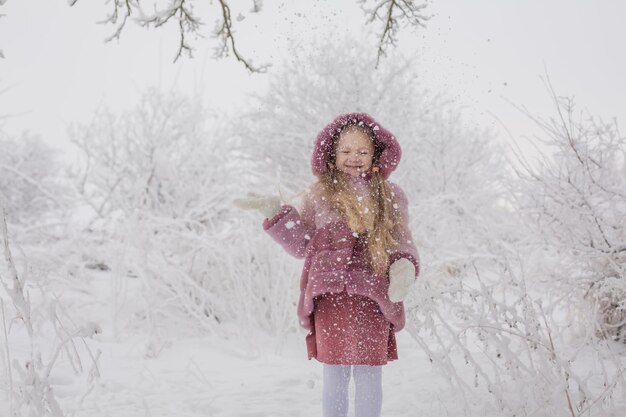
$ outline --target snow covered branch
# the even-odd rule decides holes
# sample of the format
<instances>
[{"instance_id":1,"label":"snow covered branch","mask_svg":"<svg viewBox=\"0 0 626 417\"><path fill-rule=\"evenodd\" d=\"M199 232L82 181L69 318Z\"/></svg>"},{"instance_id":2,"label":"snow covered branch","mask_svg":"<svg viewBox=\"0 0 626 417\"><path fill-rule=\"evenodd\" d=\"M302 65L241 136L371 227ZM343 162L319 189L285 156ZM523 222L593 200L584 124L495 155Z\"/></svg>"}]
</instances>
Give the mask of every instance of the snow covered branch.
<instances>
[{"instance_id":1,"label":"snow covered branch","mask_svg":"<svg viewBox=\"0 0 626 417\"><path fill-rule=\"evenodd\" d=\"M221 24L218 25L218 29L215 34L220 37L222 41L221 47L217 49L217 56L222 57L226 56L228 52L228 43L230 43L230 47L237 60L243 63L246 68L251 72L265 72L267 65L261 67L255 68L244 58L241 55L237 50L235 44L235 40L233 35L230 8L225 0L219 0L222 11L222 19ZM255 1L254 9L258 9L258 5Z\"/></svg>"},{"instance_id":2,"label":"snow covered branch","mask_svg":"<svg viewBox=\"0 0 626 417\"><path fill-rule=\"evenodd\" d=\"M112 11L100 23L114 25L115 31L105 40L108 42L115 39L119 39L129 19L134 17L135 22L142 27L159 29L171 21L176 22L179 39L177 51L174 59L175 63L185 52L191 57L194 49L188 41L189 35L201 36L200 29L203 24L202 20L195 13L193 7L197 0L168 0L165 6L162 1L154 0L148 7L152 6L155 10L151 12L137 0L111 0ZM221 28L217 30L214 36L219 38L221 43L219 57L226 56L230 49L238 60L251 72L262 72L265 67L255 67L237 51L233 31L233 25L230 14L230 8L228 2L224 0L219 0L220 10L218 24ZM251 13L255 13L261 10L261 1L254 0ZM79 0L70 0L69 5L74 6Z\"/></svg>"},{"instance_id":3,"label":"snow covered branch","mask_svg":"<svg viewBox=\"0 0 626 417\"><path fill-rule=\"evenodd\" d=\"M66 186L61 173L61 166L56 158L58 151L47 145L39 138L26 133L13 137L0 130L0 186L0 204L4 206L9 222L18 227L27 227L32 228L47 223L51 213L66 212L70 201L71 192Z\"/></svg>"},{"instance_id":4,"label":"snow covered branch","mask_svg":"<svg viewBox=\"0 0 626 417\"><path fill-rule=\"evenodd\" d=\"M42 359L45 352L41 342L42 333L41 324L36 325L25 276L18 274L16 264L13 258L9 242L9 234L4 209L0 206L0 237L4 250L4 260L9 272L8 280L0 273L0 282L5 293L11 301L13 317L8 322L12 324L18 319L27 331L28 350L21 348L17 353L16 357L11 360L11 346L7 329L7 312L5 308L4 294L0 299L6 352L1 359L6 361L10 402L10 415L16 417L36 416L64 417L63 412L54 393L51 375L63 350L77 338L89 338L101 331L97 324L91 323L79 327L63 336L57 331L62 340L56 342L50 358L46 361ZM44 320L48 319L55 323L61 322L55 311L49 309L50 316L44 315ZM95 366L97 359L86 346ZM78 354L75 359L81 362ZM11 372L13 367L15 374Z\"/></svg>"},{"instance_id":5,"label":"snow covered branch","mask_svg":"<svg viewBox=\"0 0 626 417\"><path fill-rule=\"evenodd\" d=\"M430 17L421 12L429 5L426 3L419 3L414 0L373 0L378 3L370 9L364 5L370 0L359 0L363 5L362 7L368 17L368 22L373 22L379 19L383 24L383 30L378 43L377 52L377 66L382 55L386 55L386 49L390 46L395 46L400 24L404 22L406 26L425 27L425 23ZM383 10L380 15L381 9Z\"/></svg>"},{"instance_id":6,"label":"snow covered branch","mask_svg":"<svg viewBox=\"0 0 626 417\"><path fill-rule=\"evenodd\" d=\"M0 279L2 285L6 292L10 297L17 312L20 318L28 331L28 333L32 338L33 332L33 327L30 319L31 315L31 309L30 302L24 294L24 283L18 274L9 245L7 222L6 221L6 214L3 207L0 206L0 213L2 217L0 224L0 238L2 238L3 246L4 258L9 270L11 286L6 283L4 279Z\"/></svg>"},{"instance_id":7,"label":"snow covered branch","mask_svg":"<svg viewBox=\"0 0 626 417\"><path fill-rule=\"evenodd\" d=\"M535 139L545 145L538 162L534 166L518 156L521 168L516 171L520 179L517 204L544 242L562 257L569 260L558 276L570 295L582 292L598 313L597 331L601 334L626 341L626 252L626 228L624 218L626 211L626 137L622 136L615 121L607 122L583 112L577 112L572 98L558 96L547 78L546 86L554 105L555 115L548 119L535 116L525 109L519 109L538 126L543 134Z\"/></svg>"},{"instance_id":8,"label":"snow covered branch","mask_svg":"<svg viewBox=\"0 0 626 417\"><path fill-rule=\"evenodd\" d=\"M550 415L562 417L580 416L592 409L594 415L609 416L613 407L612 400L624 383L624 372L620 356L611 353L611 347L605 344L572 344L568 330L569 324L563 322L558 300L551 300L528 285L523 273L522 261L509 252L510 260L503 252L492 260L467 259L468 271L449 278L437 276L439 282L429 279L417 293L415 304L409 308L408 330L421 348L427 353L432 365L454 389L455 393L465 401L465 411L479 410L484 415L532 415L540 410ZM597 356L602 365L592 378L579 369L581 365Z\"/></svg>"},{"instance_id":9,"label":"snow covered branch","mask_svg":"<svg viewBox=\"0 0 626 417\"><path fill-rule=\"evenodd\" d=\"M203 37L201 29L204 23L200 17L209 10L199 14L194 11L194 6L204 5L200 0L150 0L147 5L136 0L110 0L111 12L100 23L109 24L115 27L114 33L105 40L119 39L129 19L134 19L139 26L158 29L172 21L176 22L179 39L177 51L174 61L178 60L184 52L191 57L194 49L188 40L189 36ZM388 48L394 46L401 26L424 27L429 17L422 13L429 3L415 0L383 0L372 6L368 6L369 0L359 0L368 22L382 21L382 30L377 47L377 65L382 56L386 55ZM226 0L218 0L219 10L215 10L216 20L213 36L219 39L219 45L215 50L215 58L222 58L232 52L236 60L242 63L249 72L265 72L269 64L256 66L238 50L232 18L231 8L233 2ZM262 9L262 1L254 0L249 13L259 13ZM79 0L67 0L70 6L77 4ZM243 14L239 13L238 21L243 20ZM155 10L149 12L149 7ZM240 4L234 4L240 8Z\"/></svg>"},{"instance_id":10,"label":"snow covered branch","mask_svg":"<svg viewBox=\"0 0 626 417\"><path fill-rule=\"evenodd\" d=\"M185 0L173 0L169 8L158 11L151 15L143 15L137 20L141 25L147 27L151 25L158 28L166 24L171 18L177 21L180 39L177 53L174 62L181 56L183 52L187 52L191 57L192 51L191 46L187 43L186 38L187 34L197 33L201 23L199 19L193 14L192 7L189 1Z\"/></svg>"}]
</instances>

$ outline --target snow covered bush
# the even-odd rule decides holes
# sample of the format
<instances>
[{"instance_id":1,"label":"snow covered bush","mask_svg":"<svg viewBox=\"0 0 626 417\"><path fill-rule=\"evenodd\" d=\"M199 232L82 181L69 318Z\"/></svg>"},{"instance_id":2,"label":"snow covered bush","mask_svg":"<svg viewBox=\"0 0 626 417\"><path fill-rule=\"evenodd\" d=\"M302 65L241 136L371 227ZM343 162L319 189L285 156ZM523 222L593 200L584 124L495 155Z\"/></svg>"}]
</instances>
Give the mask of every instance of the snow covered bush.
<instances>
[{"instance_id":1,"label":"snow covered bush","mask_svg":"<svg viewBox=\"0 0 626 417\"><path fill-rule=\"evenodd\" d=\"M11 231L13 242L21 250L15 252L16 262L29 266L32 279L42 285L42 279L49 271L57 268L59 259L64 257L57 250L57 245L66 237L76 195L64 169L59 150L48 145L40 138L25 132L17 136L10 135L0 128L0 210L4 208ZM27 253L29 259L24 259Z\"/></svg>"},{"instance_id":2,"label":"snow covered bush","mask_svg":"<svg viewBox=\"0 0 626 417\"><path fill-rule=\"evenodd\" d=\"M61 249L67 246L62 241L66 239L75 195L63 170L58 151L47 145L39 138L25 132L18 136L10 136L0 129L0 239L2 254L0 258L0 310L3 343L0 347L0 388L6 395L9 416L60 416L65 415L55 393L56 382L61 379L68 381L81 380L81 389L89 388L97 375L97 357L89 358L91 374L84 367L91 352L87 344L78 341L92 335L99 327L95 324L67 317L65 301L58 291L59 269L63 269L67 256Z\"/></svg>"},{"instance_id":3,"label":"snow covered bush","mask_svg":"<svg viewBox=\"0 0 626 417\"><path fill-rule=\"evenodd\" d=\"M557 96L549 85L556 115L550 118L542 118L525 111L541 130L541 136L537 138L546 149L534 163L519 157L520 167L518 171L520 180L517 192L517 205L541 240L537 246L558 261L558 266L548 278L553 291L564 294L563 304L578 314L578 322L583 324L582 332L592 331L603 337L612 337L626 343L626 138L620 134L616 121L604 121L585 112L577 110L571 98Z\"/></svg>"},{"instance_id":4,"label":"snow covered bush","mask_svg":"<svg viewBox=\"0 0 626 417\"><path fill-rule=\"evenodd\" d=\"M22 273L18 273L18 264L12 255L8 229L4 212L0 209L0 239L3 249L0 273L0 312L4 342L0 347L0 361L3 371L0 377L0 390L6 393L10 417L50 416L61 417L65 415L55 393L55 380L63 379L63 373L73 373L72 379L81 379L80 383L81 389L89 390L98 375L98 353L94 354L86 343L77 346L80 339L88 338L100 332L100 326L91 322L76 324L81 321L66 317L61 303L48 294L49 286L35 283L29 278L30 270L25 264ZM59 366L60 358L64 360L64 366ZM92 363L86 368L88 357ZM29 262L23 259L21 263Z\"/></svg>"},{"instance_id":5,"label":"snow covered bush","mask_svg":"<svg viewBox=\"0 0 626 417\"><path fill-rule=\"evenodd\" d=\"M33 227L35 225L57 220L55 216L59 211L67 208L71 200L71 190L62 180L62 166L57 159L59 151L43 143L41 139L26 132L17 137L6 134L0 127L0 205L5 207L9 222L17 226Z\"/></svg>"},{"instance_id":6,"label":"snow covered bush","mask_svg":"<svg viewBox=\"0 0 626 417\"><path fill-rule=\"evenodd\" d=\"M517 202L538 195L537 186L530 186L515 195L507 192L515 180L503 150L484 132L464 125L461 111L448 107L431 111L432 126L438 126L420 142L419 151L414 153L417 171L425 177L420 185L425 192L412 201L413 229L422 245L423 272L410 300L406 303L409 314L407 329L462 402L458 411L470 415L546 415L557 416L610 415L622 396L624 360L610 345L590 343L576 338L564 304L574 299L553 277L563 273L561 280L571 279L563 265L570 261L554 262L553 253L539 248L531 230L517 213ZM556 239L554 230L549 231L544 227L546 239ZM594 374L585 373L591 363L598 371ZM581 305L577 303L577 311L585 312Z\"/></svg>"},{"instance_id":7,"label":"snow covered bush","mask_svg":"<svg viewBox=\"0 0 626 417\"><path fill-rule=\"evenodd\" d=\"M269 280L271 274L281 278L283 265L259 278L259 255L250 248L260 246L257 234L243 227L240 214L230 203L239 195L239 181L254 175L241 157L242 140L229 132L235 128L225 125L236 121L206 110L199 101L176 95L166 95L152 90L146 92L135 108L123 113L102 110L94 118L92 124L74 127L72 138L85 155L84 166L76 173L84 200L93 210L90 232L99 243L89 249L91 263L112 271L113 280L141 280L145 303L136 316L150 323L156 345L149 347L149 354L154 354L154 348L179 332L199 330L211 334L218 332L223 336L245 335L247 331L260 327L268 332L280 331L293 325L286 311L292 312L290 297L281 297L280 278Z\"/></svg>"}]
</instances>

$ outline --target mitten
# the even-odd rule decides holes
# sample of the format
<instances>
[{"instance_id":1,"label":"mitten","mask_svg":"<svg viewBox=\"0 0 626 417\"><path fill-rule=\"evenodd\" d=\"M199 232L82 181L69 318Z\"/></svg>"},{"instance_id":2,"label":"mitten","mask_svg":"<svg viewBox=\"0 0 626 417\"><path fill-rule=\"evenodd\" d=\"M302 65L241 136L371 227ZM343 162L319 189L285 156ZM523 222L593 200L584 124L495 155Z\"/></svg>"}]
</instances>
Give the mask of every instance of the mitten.
<instances>
[{"instance_id":1,"label":"mitten","mask_svg":"<svg viewBox=\"0 0 626 417\"><path fill-rule=\"evenodd\" d=\"M272 218L281 210L281 202L279 197L273 196L262 195L252 192L248 192L247 197L236 199L232 202L238 207L245 210L257 210L267 218Z\"/></svg>"},{"instance_id":2,"label":"mitten","mask_svg":"<svg viewBox=\"0 0 626 417\"><path fill-rule=\"evenodd\" d=\"M390 283L388 291L388 296L391 302L396 302L403 301L415 279L415 267L412 262L405 258L397 259L390 267L389 274Z\"/></svg>"}]
</instances>

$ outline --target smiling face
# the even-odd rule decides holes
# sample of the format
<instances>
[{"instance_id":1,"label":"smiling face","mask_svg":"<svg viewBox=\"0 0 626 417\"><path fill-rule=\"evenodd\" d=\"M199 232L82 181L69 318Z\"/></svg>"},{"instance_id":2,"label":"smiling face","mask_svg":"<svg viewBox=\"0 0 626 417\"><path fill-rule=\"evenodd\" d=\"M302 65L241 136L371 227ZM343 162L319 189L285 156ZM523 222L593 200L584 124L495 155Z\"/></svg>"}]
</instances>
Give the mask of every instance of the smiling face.
<instances>
[{"instance_id":1,"label":"smiling face","mask_svg":"<svg viewBox=\"0 0 626 417\"><path fill-rule=\"evenodd\" d=\"M357 176L365 172L371 168L374 154L374 147L371 139L367 134L360 130L356 129L349 129L341 133L340 137L337 143L335 152L336 158L335 162L338 170L352 176Z\"/></svg>"}]
</instances>

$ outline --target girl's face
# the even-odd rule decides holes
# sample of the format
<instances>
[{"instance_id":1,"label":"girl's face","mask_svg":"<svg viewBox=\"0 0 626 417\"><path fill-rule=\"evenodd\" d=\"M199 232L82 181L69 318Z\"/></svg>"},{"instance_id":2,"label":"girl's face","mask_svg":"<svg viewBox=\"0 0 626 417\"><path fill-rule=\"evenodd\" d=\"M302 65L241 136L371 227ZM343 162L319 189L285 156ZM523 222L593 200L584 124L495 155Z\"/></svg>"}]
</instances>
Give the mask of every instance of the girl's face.
<instances>
[{"instance_id":1,"label":"girl's face","mask_svg":"<svg viewBox=\"0 0 626 417\"><path fill-rule=\"evenodd\" d=\"M342 172L354 176L358 176L371 168L373 160L374 148L371 138L359 130L350 130L342 133L337 143L336 150L336 166Z\"/></svg>"}]
</instances>

